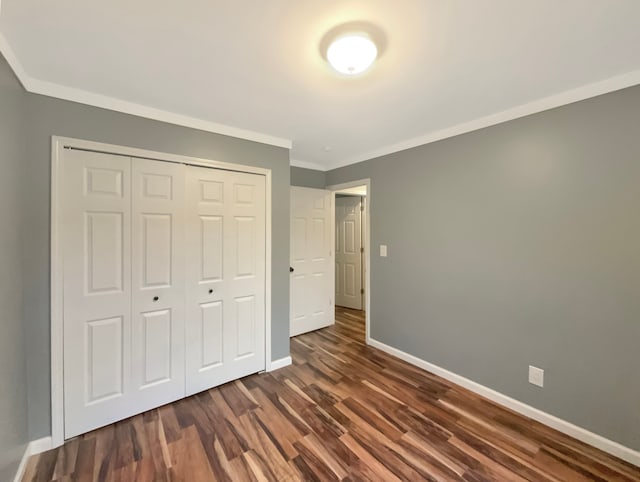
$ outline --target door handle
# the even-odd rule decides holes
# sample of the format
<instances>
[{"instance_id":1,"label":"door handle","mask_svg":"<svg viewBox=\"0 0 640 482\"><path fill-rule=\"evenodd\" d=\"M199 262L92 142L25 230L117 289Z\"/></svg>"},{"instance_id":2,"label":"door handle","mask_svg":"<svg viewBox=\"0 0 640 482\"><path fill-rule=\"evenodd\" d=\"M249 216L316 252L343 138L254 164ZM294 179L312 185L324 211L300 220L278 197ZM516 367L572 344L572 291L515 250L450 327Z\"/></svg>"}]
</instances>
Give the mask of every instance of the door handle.
<instances>
[{"instance_id":1,"label":"door handle","mask_svg":"<svg viewBox=\"0 0 640 482\"><path fill-rule=\"evenodd\" d=\"M290 267L289 270L290 273L294 272L294 268L292 267Z\"/></svg>"},{"instance_id":2,"label":"door handle","mask_svg":"<svg viewBox=\"0 0 640 482\"><path fill-rule=\"evenodd\" d=\"M158 296L154 296L153 299L154 303L155 302L159 300L159 297Z\"/></svg>"},{"instance_id":3,"label":"door handle","mask_svg":"<svg viewBox=\"0 0 640 482\"><path fill-rule=\"evenodd\" d=\"M214 293L213 292L213 289L209 289L208 292L210 294Z\"/></svg>"}]
</instances>

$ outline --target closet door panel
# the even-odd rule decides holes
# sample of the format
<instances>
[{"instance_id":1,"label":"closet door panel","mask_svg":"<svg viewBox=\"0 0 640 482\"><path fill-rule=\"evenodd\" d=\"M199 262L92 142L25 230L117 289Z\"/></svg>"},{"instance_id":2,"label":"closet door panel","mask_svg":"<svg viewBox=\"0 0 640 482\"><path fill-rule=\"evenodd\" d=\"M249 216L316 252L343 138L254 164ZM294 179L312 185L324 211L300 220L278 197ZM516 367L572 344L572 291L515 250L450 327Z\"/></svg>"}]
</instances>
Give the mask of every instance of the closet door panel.
<instances>
[{"instance_id":1,"label":"closet door panel","mask_svg":"<svg viewBox=\"0 0 640 482\"><path fill-rule=\"evenodd\" d=\"M188 166L187 171L187 329L187 393L191 394L264 369L265 211L265 182L263 176Z\"/></svg>"},{"instance_id":2,"label":"closet door panel","mask_svg":"<svg viewBox=\"0 0 640 482\"><path fill-rule=\"evenodd\" d=\"M255 356L257 349L258 337L256 331L256 315L255 296L235 297L234 317L233 321L235 326L236 345L234 355L234 361L238 361L246 358Z\"/></svg>"},{"instance_id":3,"label":"closet door panel","mask_svg":"<svg viewBox=\"0 0 640 482\"><path fill-rule=\"evenodd\" d=\"M202 215L199 220L200 224L201 244L200 264L201 268L201 272L200 283L222 282L224 276L223 269L224 247L224 220L223 216L212 216Z\"/></svg>"},{"instance_id":4,"label":"closet door panel","mask_svg":"<svg viewBox=\"0 0 640 482\"><path fill-rule=\"evenodd\" d=\"M129 405L132 399L131 358L131 255L130 250L131 160L125 157L75 150L65 150L61 170L61 203L62 229L60 239L63 248L64 318L64 391L65 437L69 438L129 416Z\"/></svg>"},{"instance_id":5,"label":"closet door panel","mask_svg":"<svg viewBox=\"0 0 640 482\"><path fill-rule=\"evenodd\" d=\"M223 341L224 337L223 324L223 301L215 301L210 303L200 303L201 318L198 322L198 334L201 341L201 359L198 364L200 371L206 370L223 365Z\"/></svg>"},{"instance_id":6,"label":"closet door panel","mask_svg":"<svg viewBox=\"0 0 640 482\"><path fill-rule=\"evenodd\" d=\"M226 343L225 322L226 311L225 294L225 278L226 238L229 234L225 216L225 179L222 171L191 167L187 168L186 197L186 233L187 250L186 267L187 281L186 304L187 315L186 338L186 393L192 394L206 389L224 379Z\"/></svg>"},{"instance_id":7,"label":"closet door panel","mask_svg":"<svg viewBox=\"0 0 640 482\"><path fill-rule=\"evenodd\" d=\"M185 392L184 381L185 274L184 217L184 165L133 158L132 169L132 245L133 259L132 270L133 288L132 301L133 323L132 337L133 377L136 413L158 406L183 397Z\"/></svg>"},{"instance_id":8,"label":"closet door panel","mask_svg":"<svg viewBox=\"0 0 640 482\"><path fill-rule=\"evenodd\" d=\"M172 263L173 259L172 246L172 239L174 235L174 229L180 229L180 226L174 227L175 220L171 214L157 214L141 213L139 218L142 240L142 277L141 288L146 289L161 287L170 287L172 283Z\"/></svg>"},{"instance_id":9,"label":"closet door panel","mask_svg":"<svg viewBox=\"0 0 640 482\"><path fill-rule=\"evenodd\" d=\"M168 309L142 313L141 326L143 337L140 342L143 349L141 372L143 374L141 388L146 388L159 383L169 382L172 377L172 311Z\"/></svg>"},{"instance_id":10,"label":"closet door panel","mask_svg":"<svg viewBox=\"0 0 640 482\"><path fill-rule=\"evenodd\" d=\"M265 300L264 296L265 264L265 183L264 177L250 174L233 172L228 174L227 188L230 201L227 205L227 215L230 221L228 270L230 274L227 280L232 301L229 305L229 316L231 328L229 335L229 364L233 373L237 374L236 378L251 371L253 367L263 366L265 336L264 338Z\"/></svg>"}]
</instances>

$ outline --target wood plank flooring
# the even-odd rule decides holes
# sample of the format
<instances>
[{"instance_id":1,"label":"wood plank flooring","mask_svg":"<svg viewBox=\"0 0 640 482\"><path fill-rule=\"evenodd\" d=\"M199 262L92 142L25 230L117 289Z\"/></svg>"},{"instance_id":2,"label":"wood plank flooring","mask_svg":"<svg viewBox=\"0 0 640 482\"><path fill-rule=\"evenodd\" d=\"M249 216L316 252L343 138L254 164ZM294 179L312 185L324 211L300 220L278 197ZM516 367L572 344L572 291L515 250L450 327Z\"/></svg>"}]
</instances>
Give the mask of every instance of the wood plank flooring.
<instances>
[{"instance_id":1,"label":"wood plank flooring","mask_svg":"<svg viewBox=\"0 0 640 482\"><path fill-rule=\"evenodd\" d=\"M364 344L363 312L338 308L335 326L291 339L293 365L271 373L251 376L81 436L56 449L30 459L24 481L228 481L363 480L386 481L408 480L609 481L640 481L640 469L490 402L470 392Z\"/></svg>"}]
</instances>

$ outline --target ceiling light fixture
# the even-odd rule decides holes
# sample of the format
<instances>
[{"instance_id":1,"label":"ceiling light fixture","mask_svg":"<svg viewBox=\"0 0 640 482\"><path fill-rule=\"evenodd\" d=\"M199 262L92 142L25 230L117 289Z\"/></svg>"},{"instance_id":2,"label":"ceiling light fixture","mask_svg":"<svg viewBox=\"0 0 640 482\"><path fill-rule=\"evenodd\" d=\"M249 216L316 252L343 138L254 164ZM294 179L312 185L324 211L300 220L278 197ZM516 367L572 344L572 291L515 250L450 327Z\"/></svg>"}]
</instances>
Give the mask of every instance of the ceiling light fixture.
<instances>
[{"instance_id":1,"label":"ceiling light fixture","mask_svg":"<svg viewBox=\"0 0 640 482\"><path fill-rule=\"evenodd\" d=\"M340 35L332 40L326 52L326 58L330 65L339 73L352 76L362 73L369 69L375 60L378 54L378 48L370 36L366 33L362 32L356 33L348 33Z\"/></svg>"}]
</instances>

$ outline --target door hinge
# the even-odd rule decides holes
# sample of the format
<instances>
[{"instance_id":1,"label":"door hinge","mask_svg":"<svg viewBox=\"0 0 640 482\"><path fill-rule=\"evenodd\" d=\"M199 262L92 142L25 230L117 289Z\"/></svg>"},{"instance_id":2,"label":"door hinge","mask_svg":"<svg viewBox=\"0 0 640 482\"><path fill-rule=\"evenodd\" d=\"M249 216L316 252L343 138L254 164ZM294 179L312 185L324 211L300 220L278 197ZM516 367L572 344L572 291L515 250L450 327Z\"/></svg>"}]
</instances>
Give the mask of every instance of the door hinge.
<instances>
[{"instance_id":1,"label":"door hinge","mask_svg":"<svg viewBox=\"0 0 640 482\"><path fill-rule=\"evenodd\" d=\"M364 205L361 203L360 208L361 211L364 211L365 209Z\"/></svg>"},{"instance_id":2,"label":"door hinge","mask_svg":"<svg viewBox=\"0 0 640 482\"><path fill-rule=\"evenodd\" d=\"M360 250L361 253L364 253L364 247L361 247Z\"/></svg>"},{"instance_id":3,"label":"door hinge","mask_svg":"<svg viewBox=\"0 0 640 482\"><path fill-rule=\"evenodd\" d=\"M360 294L364 294L365 290L364 292L364 288L361 288L360 292L362 293Z\"/></svg>"}]
</instances>

